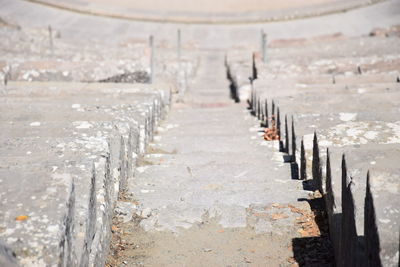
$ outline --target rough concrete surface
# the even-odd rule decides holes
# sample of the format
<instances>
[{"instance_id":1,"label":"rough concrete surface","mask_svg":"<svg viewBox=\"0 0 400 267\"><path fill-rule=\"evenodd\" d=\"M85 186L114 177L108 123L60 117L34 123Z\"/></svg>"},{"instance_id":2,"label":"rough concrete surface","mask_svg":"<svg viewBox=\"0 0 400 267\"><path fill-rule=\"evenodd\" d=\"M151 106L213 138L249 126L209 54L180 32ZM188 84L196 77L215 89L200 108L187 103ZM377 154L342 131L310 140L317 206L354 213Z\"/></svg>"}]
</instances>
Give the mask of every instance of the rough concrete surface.
<instances>
[{"instance_id":1,"label":"rough concrete surface","mask_svg":"<svg viewBox=\"0 0 400 267\"><path fill-rule=\"evenodd\" d=\"M399 170L397 163L399 157L400 5L398 0L378 1L345 1L327 0L270 2L261 8L262 1L199 2L195 4L178 0L166 3L152 0L135 7L126 1L51 1L0 0L0 129L0 266L292 266L399 266ZM260 39L262 32L267 33L265 51Z\"/></svg>"},{"instance_id":2,"label":"rough concrete surface","mask_svg":"<svg viewBox=\"0 0 400 267\"><path fill-rule=\"evenodd\" d=\"M253 265L288 266L295 262L294 257L301 246L297 240L306 237L320 239L320 251L314 257L301 259L297 254L297 261L324 265L333 263L325 229L319 229L313 218L304 222L315 223L308 227L314 230L307 232L301 223L301 215L315 217L308 201L312 191L303 190L302 181L291 179L291 165L284 162L284 154L279 151L278 144L264 141L259 123L244 106L236 104L229 98L228 81L217 77L224 77L223 53L214 52L202 54L198 75L182 103L175 103L166 121L161 124L149 151L137 169L136 177L129 183L126 197L135 211L128 223L120 222L127 218L117 216L114 229L116 234L108 264L114 266L119 264L153 266L202 266L206 264L213 266L238 266Z\"/></svg>"},{"instance_id":3,"label":"rough concrete surface","mask_svg":"<svg viewBox=\"0 0 400 267\"><path fill-rule=\"evenodd\" d=\"M105 253L108 249L110 236L109 230L114 204L120 191L124 190L127 179L133 176L132 167L137 156L144 151L145 144L151 137L151 132L169 105L169 86L159 86L160 91L151 86L142 86L130 87L126 85L43 83L39 84L9 83L7 89L7 94L1 97L2 104L1 119L2 128L1 141L1 184L6 190L1 192L2 207L1 216L1 238L5 240L16 255L20 264L27 266L59 265L66 266L98 266L104 264Z\"/></svg>"},{"instance_id":4,"label":"rough concrete surface","mask_svg":"<svg viewBox=\"0 0 400 267\"><path fill-rule=\"evenodd\" d=\"M288 151L299 170L297 174L308 182L321 193L325 200L331 237L334 247L337 266L397 266L399 259L399 211L395 206L399 199L398 167L390 161L398 159L400 155L398 149L399 137L398 104L400 99L398 81L398 51L399 39L396 34L387 34L380 36L371 33L370 37L349 38L338 35L333 38L328 36L306 40L289 40L276 44L269 52L268 63L264 64L258 55L245 59L243 52L233 50L227 60L233 88L236 95L243 101L249 101L253 110L266 124L275 122L283 144L283 150ZM256 78L251 84L245 81L244 76ZM387 32L398 31L397 26L390 28ZM269 111L268 120L263 116ZM318 49L313 43L318 40Z\"/></svg>"}]
</instances>

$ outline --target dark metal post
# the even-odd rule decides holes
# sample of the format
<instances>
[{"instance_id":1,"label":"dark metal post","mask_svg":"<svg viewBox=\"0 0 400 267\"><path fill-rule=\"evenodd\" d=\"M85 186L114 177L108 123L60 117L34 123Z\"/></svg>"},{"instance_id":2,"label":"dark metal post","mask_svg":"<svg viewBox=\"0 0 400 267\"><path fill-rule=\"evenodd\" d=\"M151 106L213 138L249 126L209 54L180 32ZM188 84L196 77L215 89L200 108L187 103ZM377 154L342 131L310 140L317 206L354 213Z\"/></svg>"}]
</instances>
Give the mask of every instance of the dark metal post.
<instances>
[{"instance_id":1,"label":"dark metal post","mask_svg":"<svg viewBox=\"0 0 400 267\"><path fill-rule=\"evenodd\" d=\"M272 101L272 111L271 120L275 121L275 104L273 99Z\"/></svg>"},{"instance_id":2,"label":"dark metal post","mask_svg":"<svg viewBox=\"0 0 400 267\"><path fill-rule=\"evenodd\" d=\"M252 81L258 78L257 70L255 57L255 53L253 53L252 56Z\"/></svg>"},{"instance_id":3,"label":"dark metal post","mask_svg":"<svg viewBox=\"0 0 400 267\"><path fill-rule=\"evenodd\" d=\"M277 109L277 126L276 124L277 130L277 134L279 138L280 141L281 139L281 133L280 135L281 130L281 126L280 115L280 111L278 106Z\"/></svg>"},{"instance_id":4,"label":"dark metal post","mask_svg":"<svg viewBox=\"0 0 400 267\"><path fill-rule=\"evenodd\" d=\"M306 172L306 160L304 144L304 140L302 138L301 143L301 151L300 168L300 179L302 180L306 180L307 177Z\"/></svg>"},{"instance_id":5,"label":"dark metal post","mask_svg":"<svg viewBox=\"0 0 400 267\"><path fill-rule=\"evenodd\" d=\"M289 153L289 139L288 128L287 115L285 115L285 148L284 152Z\"/></svg>"},{"instance_id":6,"label":"dark metal post","mask_svg":"<svg viewBox=\"0 0 400 267\"><path fill-rule=\"evenodd\" d=\"M295 162L296 162L296 138L294 124L294 119L292 115L292 161Z\"/></svg>"}]
</instances>

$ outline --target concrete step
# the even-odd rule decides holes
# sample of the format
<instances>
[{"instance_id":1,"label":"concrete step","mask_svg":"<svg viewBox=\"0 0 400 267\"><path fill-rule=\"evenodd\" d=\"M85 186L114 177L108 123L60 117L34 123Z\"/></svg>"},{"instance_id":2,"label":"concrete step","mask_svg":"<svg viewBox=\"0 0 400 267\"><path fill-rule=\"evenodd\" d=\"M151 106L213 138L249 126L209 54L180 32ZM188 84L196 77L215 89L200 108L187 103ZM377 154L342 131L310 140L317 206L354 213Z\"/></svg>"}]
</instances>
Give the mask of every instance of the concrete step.
<instances>
[{"instance_id":1,"label":"concrete step","mask_svg":"<svg viewBox=\"0 0 400 267\"><path fill-rule=\"evenodd\" d=\"M224 163L239 164L249 164L254 163L261 164L269 161L270 157L263 153L265 152L257 153L249 152L245 153L240 151L233 151L228 153L220 152L215 152L210 154L205 151L197 151L192 153L188 153L182 154L175 151L170 152L157 148L160 146L157 144L150 144L149 148L150 152L144 156L145 164L154 165L176 165L181 164L187 166L192 164L199 165L204 165L213 163L218 162ZM278 156L276 154L276 159Z\"/></svg>"},{"instance_id":2,"label":"concrete step","mask_svg":"<svg viewBox=\"0 0 400 267\"><path fill-rule=\"evenodd\" d=\"M343 57L333 53L331 57L323 53L331 50L325 43L325 50L310 46L277 49L270 51L271 58L267 64L262 63L259 57L254 58L255 71L248 70L248 76L257 73L257 79L252 83L252 90L246 85L236 88L243 99L252 101L254 114L265 120L265 101L268 101L269 126L272 122L271 116L279 111L280 118L274 117L279 127L283 148L299 166L300 177L307 177L312 180L308 182L321 192L326 204L328 214L331 238L334 244L337 266L374 265L395 266L398 261L398 228L399 218L396 204L399 200L398 169L392 161L400 157L398 146L400 138L398 104L400 100L398 80L398 60L389 48L399 40L368 40L356 38L350 42L345 39L342 44L337 42L336 52L357 47L357 40L370 44L351 54L343 52ZM247 68L251 63L251 59L244 60L232 57L229 67L238 70ZM382 55L382 60L375 60L372 55ZM237 73L233 80L245 75ZM366 52L369 48L375 52L370 54ZM346 157L342 166L342 154ZM367 171L371 170L367 182ZM369 226L364 230L364 224ZM288 119L285 124L285 115Z\"/></svg>"},{"instance_id":3,"label":"concrete step","mask_svg":"<svg viewBox=\"0 0 400 267\"><path fill-rule=\"evenodd\" d=\"M342 254L341 259L349 261L354 260L351 255L346 254L345 250L351 250L358 255L357 261L361 264L367 264L364 256L367 252L371 255L370 260L376 264L380 261L383 266L394 266L398 261L397 253L398 247L398 223L400 219L399 211L396 204L400 200L398 192L400 188L398 182L400 169L395 162L399 155L399 144L365 144L360 147L350 146L329 148L330 167L331 171L329 175L332 179L332 190L325 189L330 222L332 240L336 243L336 248L341 243L348 243L338 252ZM345 156L346 168L342 167L342 160L343 152ZM350 189L342 190L345 185ZM343 218L340 222L334 218ZM346 241L339 239L344 237Z\"/></svg>"},{"instance_id":4,"label":"concrete step","mask_svg":"<svg viewBox=\"0 0 400 267\"><path fill-rule=\"evenodd\" d=\"M243 105L232 105L200 108L195 105L175 106L169 115L167 123L160 125L158 132L134 179L129 184L129 191L138 204L136 213L141 215L146 214L139 224L147 231L155 230L180 232L180 227L189 228L203 221L204 214L217 218L222 227L245 227L249 216L245 210L252 205L271 205L275 203L293 203L300 199L308 197L308 191L303 190L302 181L291 179L290 164L285 164L283 154L279 152L279 145L275 142L267 142L263 140L262 131L257 120L251 117ZM213 97L208 95L209 101Z\"/></svg>"},{"instance_id":5,"label":"concrete step","mask_svg":"<svg viewBox=\"0 0 400 267\"><path fill-rule=\"evenodd\" d=\"M289 151L293 151L293 142L297 143L294 151L299 166L304 166L303 172L313 179L317 187L322 186L321 190L325 195L328 187L332 188L331 195L327 197L327 206L333 207L333 201L336 207L330 215L330 226L332 230L332 238L336 245L336 258L348 262L365 262L364 253L372 253L385 264L391 267L397 260L398 239L388 235L397 236L398 231L396 227L399 220L398 213L394 205L400 200L396 195L399 189L396 183L398 168L394 167L387 168L388 164L382 162L379 166L373 165L382 157L400 158L399 151L396 147L399 142L398 121L399 112L397 104L400 98L397 90L379 90L375 91L366 89L365 93L326 91L319 92L315 91L288 96L278 97L273 100L282 113L294 117L296 140L292 140L293 134L288 137L290 145ZM374 168L370 175L371 183L375 185L369 196L373 200L381 198L379 193L392 196L368 208L376 215L376 221L364 215L366 191L366 183L367 171ZM352 180L351 192L345 189L350 181L343 182L341 159L343 152L346 156L347 174ZM377 232L366 235L365 241L360 241L360 236L364 236L364 225L367 221L377 226ZM332 172L328 177L326 153L327 148L331 150L330 163ZM379 213L375 210L382 209L380 205L387 205L386 213ZM313 143L313 131L317 131L318 143ZM304 140L304 158L301 149L301 140ZM368 250L364 250L364 242L370 242ZM389 184L392 192L383 193ZM315 169L321 168L322 172L319 176ZM384 182L379 182L381 177L388 177ZM337 237L337 232L341 233L342 242ZM353 249L353 254L346 254L348 249ZM380 245L376 245L376 240L380 240ZM359 254L358 258L354 258L354 254ZM286 132L282 125L281 132ZM394 231L386 231L382 229L391 229ZM268 94L258 94L262 97ZM352 246L348 244L342 245L348 241ZM316 164L316 152L318 160ZM337 221L340 216L341 220Z\"/></svg>"},{"instance_id":6,"label":"concrete step","mask_svg":"<svg viewBox=\"0 0 400 267\"><path fill-rule=\"evenodd\" d=\"M274 98L274 102L283 114L294 117L296 140L292 140L293 134L288 138L290 145L289 151L293 151L293 142L296 142L295 152L299 167L303 165L306 170L299 170L313 178L317 188L322 185L321 190L326 197L328 207L336 207L329 215L330 226L332 230L331 238L335 244L336 257L339 261L365 263L364 253L377 254L384 264L389 266L397 261L398 240L388 235L397 236L398 231L396 227L399 220L396 208L389 203L396 203L398 187L395 182L390 186L394 191L386 192L384 188L395 181L399 170L395 168L389 171L385 166L389 166L383 163L370 174L371 181L378 180L383 176L388 176L384 183L372 182L375 186L370 192L370 199L379 199L380 193L392 196L368 208L376 215L376 221L364 215L364 208L372 202L365 203L367 170L374 168L370 162L374 162L383 155L396 158L400 157L399 151L395 147L400 137L397 128L399 111L397 103L400 99L399 90L375 89L366 88L361 94L357 91L351 91L323 90L322 92L315 90L300 92L296 95L284 96ZM346 153L347 172L352 182L351 190L346 188L350 180L343 182L341 159L342 153ZM367 233L365 241L360 241L359 237L364 235L364 225L367 221L377 226L377 233ZM330 167L332 171L328 177L326 153L326 147L332 151L330 158ZM312 140L314 130L318 133L318 148ZM386 205L387 209L385 213L379 213L374 210L383 209L378 205ZM323 171L320 177L316 177L315 168L319 168ZM301 140L304 140L304 158L301 149ZM329 196L325 195L327 188L332 188ZM368 248L364 251L364 242L369 244ZM262 98L269 94L257 93ZM376 245L375 240L380 240L380 245ZM316 164L316 150L319 158ZM339 231L341 239L336 238ZM382 229L390 229L393 231L386 231ZM281 132L285 131L282 125ZM348 254L347 250L354 251ZM367 160L372 155L373 159Z\"/></svg>"},{"instance_id":7,"label":"concrete step","mask_svg":"<svg viewBox=\"0 0 400 267\"><path fill-rule=\"evenodd\" d=\"M0 235L17 255L20 265L51 265L55 264L65 266L75 265L96 266L104 264L111 234L109 230L115 204L120 191L126 187L127 179L132 179L134 166L138 155L143 154L146 144L152 137L158 121L163 117L169 106L169 86L96 84L30 83L10 83L6 95L1 97L2 106L0 123L3 130L0 137L1 147L1 182L7 190L2 193L2 204L6 207L0 215L3 229Z\"/></svg>"}]
</instances>

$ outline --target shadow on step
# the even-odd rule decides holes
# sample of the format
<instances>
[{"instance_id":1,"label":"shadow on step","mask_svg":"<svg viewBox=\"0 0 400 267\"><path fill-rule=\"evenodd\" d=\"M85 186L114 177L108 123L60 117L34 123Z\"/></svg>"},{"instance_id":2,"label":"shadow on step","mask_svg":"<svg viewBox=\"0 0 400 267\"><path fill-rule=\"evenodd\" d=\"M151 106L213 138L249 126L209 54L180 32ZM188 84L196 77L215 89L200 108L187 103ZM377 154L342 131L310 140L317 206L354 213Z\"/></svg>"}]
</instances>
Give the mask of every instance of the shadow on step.
<instances>
[{"instance_id":1,"label":"shadow on step","mask_svg":"<svg viewBox=\"0 0 400 267\"><path fill-rule=\"evenodd\" d=\"M298 164L296 162L292 162L290 163L291 173L291 178L294 180L298 180L299 178L299 171Z\"/></svg>"},{"instance_id":2,"label":"shadow on step","mask_svg":"<svg viewBox=\"0 0 400 267\"><path fill-rule=\"evenodd\" d=\"M302 238L296 238L292 239L292 244L294 256L294 259L297 263L299 267L308 267L313 266L317 267L324 266L335 266L333 257L329 254L331 254L325 247L325 242L324 238L320 237L306 237Z\"/></svg>"},{"instance_id":3,"label":"shadow on step","mask_svg":"<svg viewBox=\"0 0 400 267\"><path fill-rule=\"evenodd\" d=\"M284 163L286 163L290 164L291 175L291 179L294 180L298 180L299 178L299 168L297 162L294 162L293 160L293 156L288 154L284 154L283 157L282 155Z\"/></svg>"},{"instance_id":4,"label":"shadow on step","mask_svg":"<svg viewBox=\"0 0 400 267\"><path fill-rule=\"evenodd\" d=\"M325 211L323 198L317 198L313 199L298 199L298 201L307 201L311 208L312 213L299 211L300 215L297 220L297 224L299 227L298 231L302 237L293 238L292 241L293 256L299 267L300 266L335 266L333 248L329 236L329 231L327 217Z\"/></svg>"}]
</instances>

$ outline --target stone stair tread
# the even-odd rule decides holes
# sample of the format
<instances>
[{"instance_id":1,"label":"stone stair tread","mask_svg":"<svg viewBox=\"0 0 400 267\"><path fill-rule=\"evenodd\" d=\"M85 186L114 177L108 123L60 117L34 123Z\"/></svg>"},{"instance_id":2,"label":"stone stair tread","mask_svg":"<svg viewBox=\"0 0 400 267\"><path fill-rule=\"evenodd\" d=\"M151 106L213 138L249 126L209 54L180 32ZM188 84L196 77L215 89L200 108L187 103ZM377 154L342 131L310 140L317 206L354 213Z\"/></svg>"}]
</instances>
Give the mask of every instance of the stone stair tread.
<instances>
[{"instance_id":1,"label":"stone stair tread","mask_svg":"<svg viewBox=\"0 0 400 267\"><path fill-rule=\"evenodd\" d=\"M169 105L167 96L169 91L157 86L161 90L154 89L149 86L102 84L98 86L78 83L69 84L21 83L11 83L10 90L0 98L2 102L0 124L3 130L0 136L2 161L0 168L3 183L12 190L2 197L4 204L10 205L1 215L4 219L6 231L0 234L16 251L23 262L31 261L31 264L56 264L59 260L59 253L67 254L64 260L67 265L87 264L99 255L105 256L101 246L107 243L107 228L111 222L111 214L119 187L119 174L114 172L124 164L120 154L122 149L128 148L120 142L123 137L126 143L130 142L130 127L142 127L150 121L149 125L164 115L156 109ZM15 212L9 213L13 206L21 202L23 206L17 212L28 215L27 221L19 222L14 220ZM47 221L53 221L51 231L43 227ZM51 205L43 205L49 198L55 198ZM127 158L127 166L133 163L132 155ZM31 229L36 225L37 231L33 236ZM22 229L17 235L15 229ZM46 257L46 253L50 253L51 257ZM22 255L31 255L27 259ZM8 186L11 182L16 187ZM41 241L34 241L40 237Z\"/></svg>"}]
</instances>

